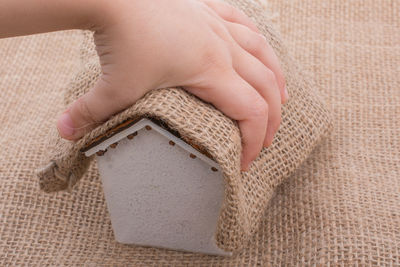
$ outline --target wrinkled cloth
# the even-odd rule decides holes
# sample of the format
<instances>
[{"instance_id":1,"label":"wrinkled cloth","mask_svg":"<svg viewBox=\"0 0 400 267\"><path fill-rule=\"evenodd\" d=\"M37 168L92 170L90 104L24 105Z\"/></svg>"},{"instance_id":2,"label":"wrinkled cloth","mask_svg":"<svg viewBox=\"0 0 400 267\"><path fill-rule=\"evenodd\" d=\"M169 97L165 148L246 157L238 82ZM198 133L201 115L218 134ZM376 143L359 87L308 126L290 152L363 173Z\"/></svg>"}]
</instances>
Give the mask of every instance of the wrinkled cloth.
<instances>
[{"instance_id":1,"label":"wrinkled cloth","mask_svg":"<svg viewBox=\"0 0 400 267\"><path fill-rule=\"evenodd\" d=\"M40 169L39 174L41 187L46 191L53 191L59 189L71 189L84 173L91 158L86 158L81 151L101 135L111 135L113 128L129 119L136 119L140 117L149 117L163 121L173 130L178 132L184 140L189 140L209 153L221 167L224 175L225 192L216 231L216 242L219 247L227 251L239 251L245 246L258 228L265 209L273 194L275 188L301 164L315 146L332 128L330 114L318 96L318 92L303 74L287 53L276 31L268 20L263 7L245 0L234 0L230 2L243 10L252 17L278 54L283 66L290 99L282 108L282 122L279 130L276 134L272 146L263 150L247 172L240 172L241 137L237 124L211 105L204 102L180 88L169 88L151 91L129 108L111 118L89 133L76 143L62 140L54 130L49 140L55 140L49 147L49 157L44 168ZM94 86L101 73L101 68L95 49L93 37L86 32L82 47L81 56L84 66L65 92L65 101L67 105L81 96Z\"/></svg>"}]
</instances>

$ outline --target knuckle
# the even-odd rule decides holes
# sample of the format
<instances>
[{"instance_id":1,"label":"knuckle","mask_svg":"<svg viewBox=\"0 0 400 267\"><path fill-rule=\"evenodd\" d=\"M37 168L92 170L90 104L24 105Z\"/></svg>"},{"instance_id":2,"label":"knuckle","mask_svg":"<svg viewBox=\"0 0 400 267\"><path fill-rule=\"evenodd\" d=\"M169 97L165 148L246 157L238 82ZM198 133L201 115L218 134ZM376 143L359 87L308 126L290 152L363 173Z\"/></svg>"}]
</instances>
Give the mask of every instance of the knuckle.
<instances>
[{"instance_id":1,"label":"knuckle","mask_svg":"<svg viewBox=\"0 0 400 267\"><path fill-rule=\"evenodd\" d=\"M210 0L201 0L199 1L207 5L212 8L215 8L218 3L218 2Z\"/></svg>"},{"instance_id":2,"label":"knuckle","mask_svg":"<svg viewBox=\"0 0 400 267\"><path fill-rule=\"evenodd\" d=\"M97 122L96 118L92 112L91 112L89 107L86 101L81 97L76 101L76 105L78 113L84 121L89 122Z\"/></svg>"},{"instance_id":3,"label":"knuckle","mask_svg":"<svg viewBox=\"0 0 400 267\"><path fill-rule=\"evenodd\" d=\"M217 20L213 23L210 24L211 27L215 34L221 38L221 39L227 41L228 43L233 40L232 39L231 35L228 29L222 22Z\"/></svg>"},{"instance_id":4,"label":"knuckle","mask_svg":"<svg viewBox=\"0 0 400 267\"><path fill-rule=\"evenodd\" d=\"M228 20L234 21L238 19L245 14L240 10L233 6L225 2L221 2L221 4L225 10L225 14L226 14Z\"/></svg>"},{"instance_id":5,"label":"knuckle","mask_svg":"<svg viewBox=\"0 0 400 267\"><path fill-rule=\"evenodd\" d=\"M233 7L227 4L226 4L224 8L226 9L226 13L228 18L231 20L235 19L236 17L237 19L237 15L238 11Z\"/></svg>"},{"instance_id":6,"label":"knuckle","mask_svg":"<svg viewBox=\"0 0 400 267\"><path fill-rule=\"evenodd\" d=\"M204 68L207 69L211 67L217 67L217 68L223 65L220 56L213 51L207 49L201 54L200 58L202 59L200 59Z\"/></svg>"},{"instance_id":7,"label":"knuckle","mask_svg":"<svg viewBox=\"0 0 400 267\"><path fill-rule=\"evenodd\" d=\"M262 51L267 48L267 42L263 36L259 34L252 32L251 33L251 37L247 39L247 45L246 43L247 49L248 51L253 54L258 54Z\"/></svg>"},{"instance_id":8,"label":"knuckle","mask_svg":"<svg viewBox=\"0 0 400 267\"><path fill-rule=\"evenodd\" d=\"M275 88L280 91L284 90L285 86L286 86L286 82L283 76L280 72L273 72L272 70L268 69L266 69L264 77L266 84Z\"/></svg>"},{"instance_id":9,"label":"knuckle","mask_svg":"<svg viewBox=\"0 0 400 267\"><path fill-rule=\"evenodd\" d=\"M273 71L267 68L266 68L265 72L265 76L264 77L266 80L267 84L275 86L278 85L277 78L277 77Z\"/></svg>"},{"instance_id":10,"label":"knuckle","mask_svg":"<svg viewBox=\"0 0 400 267\"><path fill-rule=\"evenodd\" d=\"M222 49L221 53L217 52L221 50L215 49L216 50L207 49L202 53L201 58L201 62L202 67L205 71L206 72L211 74L213 73L220 76L220 75L224 74L229 73L232 71L232 60L231 56L226 49Z\"/></svg>"},{"instance_id":11,"label":"knuckle","mask_svg":"<svg viewBox=\"0 0 400 267\"><path fill-rule=\"evenodd\" d=\"M267 117L268 115L269 107L265 100L260 97L257 97L255 101L252 103L250 111L250 116L255 117Z\"/></svg>"},{"instance_id":12,"label":"knuckle","mask_svg":"<svg viewBox=\"0 0 400 267\"><path fill-rule=\"evenodd\" d=\"M202 0L203 2L213 9L217 11L217 13L221 14L225 19L230 20L231 20L237 17L237 11L234 7L227 3L223 1L217 0L218 1Z\"/></svg>"}]
</instances>

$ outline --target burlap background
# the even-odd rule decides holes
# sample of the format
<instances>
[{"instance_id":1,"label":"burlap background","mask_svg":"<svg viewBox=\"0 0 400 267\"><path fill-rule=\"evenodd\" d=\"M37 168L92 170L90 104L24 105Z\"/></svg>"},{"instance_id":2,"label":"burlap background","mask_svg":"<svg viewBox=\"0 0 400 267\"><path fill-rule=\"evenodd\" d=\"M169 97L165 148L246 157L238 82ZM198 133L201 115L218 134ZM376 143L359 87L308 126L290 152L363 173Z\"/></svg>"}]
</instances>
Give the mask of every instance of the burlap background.
<instances>
[{"instance_id":1,"label":"burlap background","mask_svg":"<svg viewBox=\"0 0 400 267\"><path fill-rule=\"evenodd\" d=\"M319 1L271 1L270 8L275 12L277 21L289 45L289 49L317 81L334 115L335 127L330 137L317 148L299 170L280 186L268 206L259 231L249 246L241 253L229 259L121 245L114 242L99 180L93 165L89 169L90 175L84 178L71 194L65 192L49 195L39 191L34 171L48 145L44 130L54 126L54 116L62 106L60 87L65 86L79 64L78 44L82 37L74 32L28 37L1 41L0 87L1 121L0 184L0 265L71 265L75 266L178 265L208 266L213 265L237 266L272 265L361 265L396 266L400 265L400 98L399 64L400 60L399 1L355 1L351 2L333 1L323 3ZM106 223L101 223L95 218L105 218Z\"/></svg>"},{"instance_id":2,"label":"burlap background","mask_svg":"<svg viewBox=\"0 0 400 267\"><path fill-rule=\"evenodd\" d=\"M248 172L240 173L240 165L241 143L239 130L235 123L210 105L189 94L182 89L172 88L151 91L131 107L113 117L86 135L75 144L61 139L58 135L51 134L56 140L53 146L48 146L50 154L45 163L46 168L40 169L39 174L41 187L46 191L71 188L86 170L88 160L82 154L81 149L95 138L103 134L128 119L146 116L163 120L173 129L179 132L183 139L187 139L206 150L219 164L224 174L225 194L216 231L216 240L219 247L228 251L240 251L247 243L253 234L257 230L267 204L273 194L275 188L301 164L315 146L331 129L331 118L318 96L318 91L287 54L285 47L264 14L265 10L262 6L247 0L231 0L230 2L247 13L255 22L277 52L285 73L287 88L291 96L289 102L282 107L282 122L271 147L265 148L251 166ZM70 103L88 91L98 79L101 71L93 40L87 32L82 45L81 55L83 67L66 91L66 104Z\"/></svg>"}]
</instances>

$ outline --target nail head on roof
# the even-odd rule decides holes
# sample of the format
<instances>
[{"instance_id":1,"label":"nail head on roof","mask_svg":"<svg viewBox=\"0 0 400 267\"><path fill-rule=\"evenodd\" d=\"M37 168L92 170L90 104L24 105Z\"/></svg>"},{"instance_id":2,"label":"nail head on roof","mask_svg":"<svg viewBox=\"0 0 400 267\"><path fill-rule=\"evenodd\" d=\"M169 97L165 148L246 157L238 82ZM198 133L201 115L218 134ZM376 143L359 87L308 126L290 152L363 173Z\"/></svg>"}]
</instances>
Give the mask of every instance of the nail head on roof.
<instances>
[{"instance_id":1,"label":"nail head on roof","mask_svg":"<svg viewBox=\"0 0 400 267\"><path fill-rule=\"evenodd\" d=\"M147 125L145 126L146 130L151 130L153 128L151 126Z\"/></svg>"},{"instance_id":2,"label":"nail head on roof","mask_svg":"<svg viewBox=\"0 0 400 267\"><path fill-rule=\"evenodd\" d=\"M195 159L196 157L197 156L191 153L190 156L191 158Z\"/></svg>"},{"instance_id":3,"label":"nail head on roof","mask_svg":"<svg viewBox=\"0 0 400 267\"><path fill-rule=\"evenodd\" d=\"M169 142L170 145L174 146L175 145L175 141L174 143L171 139Z\"/></svg>"},{"instance_id":4,"label":"nail head on roof","mask_svg":"<svg viewBox=\"0 0 400 267\"><path fill-rule=\"evenodd\" d=\"M116 148L116 147L118 144L118 142L116 142L110 145L111 148Z\"/></svg>"},{"instance_id":5,"label":"nail head on roof","mask_svg":"<svg viewBox=\"0 0 400 267\"><path fill-rule=\"evenodd\" d=\"M103 156L106 152L108 150L100 150L96 152L96 155L99 156Z\"/></svg>"},{"instance_id":6,"label":"nail head on roof","mask_svg":"<svg viewBox=\"0 0 400 267\"><path fill-rule=\"evenodd\" d=\"M217 168L213 167L211 169L212 171L217 172L219 170Z\"/></svg>"}]
</instances>

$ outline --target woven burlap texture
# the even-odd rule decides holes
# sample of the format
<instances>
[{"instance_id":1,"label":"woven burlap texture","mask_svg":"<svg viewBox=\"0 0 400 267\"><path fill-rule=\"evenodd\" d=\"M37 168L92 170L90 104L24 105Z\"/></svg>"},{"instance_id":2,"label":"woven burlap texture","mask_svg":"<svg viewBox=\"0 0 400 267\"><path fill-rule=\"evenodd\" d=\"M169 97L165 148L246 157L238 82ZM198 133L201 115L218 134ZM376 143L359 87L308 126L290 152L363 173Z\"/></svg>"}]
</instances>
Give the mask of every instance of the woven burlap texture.
<instances>
[{"instance_id":1,"label":"woven burlap texture","mask_svg":"<svg viewBox=\"0 0 400 267\"><path fill-rule=\"evenodd\" d=\"M44 193L37 185L35 170L45 156L49 146L48 131L55 128L55 120L64 107L62 91L81 68L80 45L84 39L80 32L67 32L0 40L0 266L400 266L400 77L399 72L400 52L400 1L371 0L359 1L273 0L268 4L289 51L300 63L302 70L317 81L319 91L332 112L334 123L333 131L310 155L294 174L277 187L262 219L259 229L244 250L231 257L220 257L125 245L115 242L96 165L92 162L84 176L71 192Z\"/></svg>"},{"instance_id":2,"label":"woven burlap texture","mask_svg":"<svg viewBox=\"0 0 400 267\"><path fill-rule=\"evenodd\" d=\"M330 118L322 102L318 99L316 91L290 59L279 38L264 14L264 10L261 6L241 0L235 0L230 2L239 7L255 20L260 29L268 39L277 52L285 69L288 90L291 97L289 101L283 108L281 126L271 147L265 148L251 166L248 172L240 172L240 162L241 144L240 133L236 123L210 105L182 89L172 88L151 91L131 107L110 119L92 131L75 144L58 139L50 156L50 166L40 171L41 187L48 192L61 185L60 189L70 188L81 176L87 165L80 149L95 138L128 119L143 116L161 119L182 136L192 141L209 152L222 168L225 182L224 200L221 209L216 232L217 246L229 251L235 251L243 248L257 229L264 211L277 185L292 173L309 154L315 145L330 128ZM88 91L98 79L101 71L93 40L87 33L81 52L86 66L77 76L66 94L66 104L70 103Z\"/></svg>"}]
</instances>

